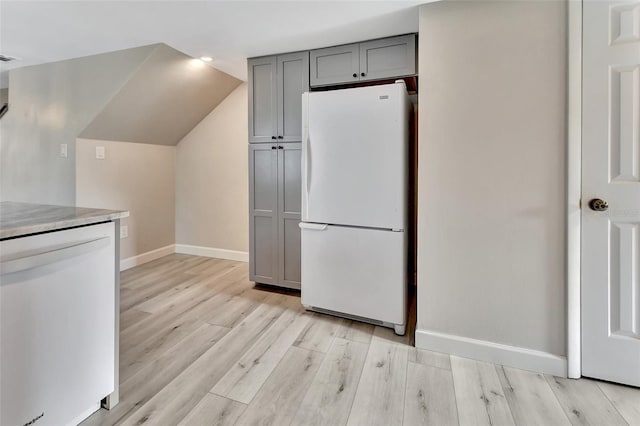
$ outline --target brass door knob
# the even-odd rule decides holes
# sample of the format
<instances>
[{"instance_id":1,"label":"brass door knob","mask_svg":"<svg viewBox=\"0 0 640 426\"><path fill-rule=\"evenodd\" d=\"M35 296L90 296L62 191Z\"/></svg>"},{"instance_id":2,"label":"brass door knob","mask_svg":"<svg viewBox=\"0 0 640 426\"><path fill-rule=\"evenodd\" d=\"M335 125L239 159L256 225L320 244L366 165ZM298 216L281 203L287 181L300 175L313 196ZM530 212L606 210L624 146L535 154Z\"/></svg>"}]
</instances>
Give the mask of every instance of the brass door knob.
<instances>
[{"instance_id":1,"label":"brass door knob","mask_svg":"<svg viewBox=\"0 0 640 426\"><path fill-rule=\"evenodd\" d=\"M592 210L596 211L600 211L600 212L608 210L609 207L607 202L601 199L595 198L597 199L593 199L589 202L589 206Z\"/></svg>"}]
</instances>

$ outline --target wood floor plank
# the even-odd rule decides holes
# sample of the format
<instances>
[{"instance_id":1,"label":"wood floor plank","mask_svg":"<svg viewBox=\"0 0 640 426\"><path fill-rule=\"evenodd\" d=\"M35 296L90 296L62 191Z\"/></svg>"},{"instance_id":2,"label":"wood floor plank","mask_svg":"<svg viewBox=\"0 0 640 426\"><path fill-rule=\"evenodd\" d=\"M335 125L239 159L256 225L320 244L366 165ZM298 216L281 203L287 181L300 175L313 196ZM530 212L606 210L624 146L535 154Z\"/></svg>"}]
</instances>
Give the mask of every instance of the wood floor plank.
<instances>
[{"instance_id":1,"label":"wood floor plank","mask_svg":"<svg viewBox=\"0 0 640 426\"><path fill-rule=\"evenodd\" d=\"M154 345L153 339L157 339L162 334L166 334L189 318L201 319L206 322L209 315L214 312L236 295L252 292L265 293L261 290L255 290L247 283L242 282L234 284L231 289L217 289L218 293L203 290L202 294L194 294L192 298L182 299L180 303L173 303L163 311L148 317L121 333L121 362L126 364L129 357L133 357L133 361L140 361L135 358L135 351ZM208 281L198 281L202 286L206 287Z\"/></svg>"},{"instance_id":2,"label":"wood floor plank","mask_svg":"<svg viewBox=\"0 0 640 426\"><path fill-rule=\"evenodd\" d=\"M133 403L120 399L119 403L113 408L109 410L102 408L93 413L92 415L79 424L79 426L96 426L115 425L119 423L134 412L137 408Z\"/></svg>"},{"instance_id":3,"label":"wood floor plank","mask_svg":"<svg viewBox=\"0 0 640 426\"><path fill-rule=\"evenodd\" d=\"M514 425L514 421L496 370L493 364L475 361L451 355L450 359L455 389L455 394L460 424L465 425Z\"/></svg>"},{"instance_id":4,"label":"wood floor plank","mask_svg":"<svg viewBox=\"0 0 640 426\"><path fill-rule=\"evenodd\" d=\"M329 351L326 355L301 404L292 423L296 425L323 425L330 426L346 424L356 392L369 347L368 344L336 338Z\"/></svg>"},{"instance_id":5,"label":"wood floor plank","mask_svg":"<svg viewBox=\"0 0 640 426\"><path fill-rule=\"evenodd\" d=\"M325 353L328 352L333 340L343 324L344 319L324 314L313 313L314 320L309 323L307 327L303 330L298 338L294 343L294 345L301 348L313 350Z\"/></svg>"},{"instance_id":6,"label":"wood floor plank","mask_svg":"<svg viewBox=\"0 0 640 426\"><path fill-rule=\"evenodd\" d=\"M407 380L403 424L407 426L420 425L447 426L458 425L458 420L452 372L448 370L415 363L409 361L407 371Z\"/></svg>"},{"instance_id":7,"label":"wood floor plank","mask_svg":"<svg viewBox=\"0 0 640 426\"><path fill-rule=\"evenodd\" d=\"M571 424L546 380L543 375L507 367L497 367L497 372L515 422L519 425L538 425L542 426L553 425L567 425Z\"/></svg>"},{"instance_id":8,"label":"wood floor plank","mask_svg":"<svg viewBox=\"0 0 640 426\"><path fill-rule=\"evenodd\" d=\"M133 375L126 380L121 381L120 392L123 399L135 403L137 407L142 405L180 374L229 332L229 329L218 326L203 323L188 336L161 355L148 362Z\"/></svg>"},{"instance_id":9,"label":"wood floor plank","mask_svg":"<svg viewBox=\"0 0 640 426\"><path fill-rule=\"evenodd\" d=\"M594 381L566 379L552 376L545 376L546 379L560 403L569 419L573 425L597 425L620 426L628 425L627 423L618 412L610 401L605 395Z\"/></svg>"},{"instance_id":10,"label":"wood floor plank","mask_svg":"<svg viewBox=\"0 0 640 426\"><path fill-rule=\"evenodd\" d=\"M206 292L208 289L200 284L217 283L221 282L220 278L238 268L229 262L225 263L221 262L213 265L215 268L210 275L194 275L190 276L185 273L189 278L185 279L173 287L169 288L153 297L146 300L136 306L136 309L151 313L157 313L162 311L173 304L178 304L187 299L191 298L196 294Z\"/></svg>"},{"instance_id":11,"label":"wood floor plank","mask_svg":"<svg viewBox=\"0 0 640 426\"><path fill-rule=\"evenodd\" d=\"M407 367L408 347L381 339L372 339L354 401L348 421L348 425L398 425L402 424Z\"/></svg>"},{"instance_id":12,"label":"wood floor plank","mask_svg":"<svg viewBox=\"0 0 640 426\"><path fill-rule=\"evenodd\" d=\"M442 368L447 370L451 370L451 363L450 356L447 354L425 350L412 347L409 350L409 356L408 358L410 362L414 362L419 364L428 365L433 367Z\"/></svg>"},{"instance_id":13,"label":"wood floor plank","mask_svg":"<svg viewBox=\"0 0 640 426\"><path fill-rule=\"evenodd\" d=\"M183 419L186 415L204 396L228 370L231 366L280 315L284 309L278 305L264 304L257 309L241 323L235 327L166 386L156 394L122 424L127 425L134 425L147 422L151 424L174 424Z\"/></svg>"},{"instance_id":14,"label":"wood floor plank","mask_svg":"<svg viewBox=\"0 0 640 426\"><path fill-rule=\"evenodd\" d=\"M381 339L386 341L404 345L408 347L413 345L410 344L411 338L408 333L402 336L396 335L393 329L385 327L375 326L373 334L373 338Z\"/></svg>"},{"instance_id":15,"label":"wood floor plank","mask_svg":"<svg viewBox=\"0 0 640 426\"><path fill-rule=\"evenodd\" d=\"M121 289L121 300L120 311L125 312L129 309L134 308L148 300L157 296L161 292L166 291L185 281L187 279L192 277L182 273L178 273L174 274L169 274L157 279L150 285L146 286L143 288L136 288L130 287Z\"/></svg>"},{"instance_id":16,"label":"wood floor plank","mask_svg":"<svg viewBox=\"0 0 640 426\"><path fill-rule=\"evenodd\" d=\"M211 392L246 404L250 403L269 376L281 360L297 337L310 321L311 315L301 315L295 310L286 310L280 316L247 351L229 370L211 390Z\"/></svg>"},{"instance_id":17,"label":"wood floor plank","mask_svg":"<svg viewBox=\"0 0 640 426\"><path fill-rule=\"evenodd\" d=\"M147 317L151 315L149 313L135 309L131 309L127 311L120 314L120 331L125 330L131 326L138 323Z\"/></svg>"},{"instance_id":18,"label":"wood floor plank","mask_svg":"<svg viewBox=\"0 0 640 426\"><path fill-rule=\"evenodd\" d=\"M358 321L348 320L344 320L342 325L336 334L336 337L363 343L370 343L375 326L374 325Z\"/></svg>"},{"instance_id":19,"label":"wood floor plank","mask_svg":"<svg viewBox=\"0 0 640 426\"><path fill-rule=\"evenodd\" d=\"M232 327L243 320L247 316L265 299L268 293L264 292L251 292L233 297L219 309L213 310L206 320L210 324L218 325L226 327Z\"/></svg>"},{"instance_id":20,"label":"wood floor plank","mask_svg":"<svg viewBox=\"0 0 640 426\"><path fill-rule=\"evenodd\" d=\"M246 408L246 405L220 396L207 393L203 398L179 424L179 426L233 426Z\"/></svg>"},{"instance_id":21,"label":"wood floor plank","mask_svg":"<svg viewBox=\"0 0 640 426\"><path fill-rule=\"evenodd\" d=\"M149 361L173 346L203 324L200 318L203 313L220 306L217 298L204 298L198 303L188 303L191 308L176 315L163 315L159 319L151 318L153 326L146 329L146 333L140 336L140 342L130 343L121 349L120 364L121 377L125 380L145 365Z\"/></svg>"},{"instance_id":22,"label":"wood floor plank","mask_svg":"<svg viewBox=\"0 0 640 426\"><path fill-rule=\"evenodd\" d=\"M618 411L631 426L640 426L640 389L622 385L606 382L598 381L597 384Z\"/></svg>"},{"instance_id":23,"label":"wood floor plank","mask_svg":"<svg viewBox=\"0 0 640 426\"><path fill-rule=\"evenodd\" d=\"M305 394L325 355L319 352L295 347L291 347L240 418L236 424L241 425L267 425L279 426L290 425Z\"/></svg>"}]
</instances>

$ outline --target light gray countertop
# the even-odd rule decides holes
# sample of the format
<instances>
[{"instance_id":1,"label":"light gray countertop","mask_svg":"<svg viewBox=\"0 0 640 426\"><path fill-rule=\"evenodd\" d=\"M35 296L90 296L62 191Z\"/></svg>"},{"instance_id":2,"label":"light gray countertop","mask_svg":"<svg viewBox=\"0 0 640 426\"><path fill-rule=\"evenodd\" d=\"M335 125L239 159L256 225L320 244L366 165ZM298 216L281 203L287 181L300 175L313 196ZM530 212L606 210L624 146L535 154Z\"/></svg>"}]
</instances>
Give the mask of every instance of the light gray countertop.
<instances>
[{"instance_id":1,"label":"light gray countertop","mask_svg":"<svg viewBox=\"0 0 640 426\"><path fill-rule=\"evenodd\" d=\"M0 239L13 238L37 233L57 230L114 220L129 216L129 211L122 211L66 206L61 206L5 201L0 203Z\"/></svg>"}]
</instances>

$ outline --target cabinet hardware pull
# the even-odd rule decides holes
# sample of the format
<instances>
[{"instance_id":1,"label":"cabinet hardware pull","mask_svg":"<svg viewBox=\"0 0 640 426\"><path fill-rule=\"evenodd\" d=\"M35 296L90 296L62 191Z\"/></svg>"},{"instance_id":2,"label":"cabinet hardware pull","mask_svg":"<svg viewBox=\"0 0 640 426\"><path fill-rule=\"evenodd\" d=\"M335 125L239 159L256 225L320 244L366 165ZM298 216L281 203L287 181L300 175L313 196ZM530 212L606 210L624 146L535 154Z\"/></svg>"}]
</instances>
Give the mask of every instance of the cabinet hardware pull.
<instances>
[{"instance_id":1,"label":"cabinet hardware pull","mask_svg":"<svg viewBox=\"0 0 640 426\"><path fill-rule=\"evenodd\" d=\"M276 136L271 136L271 139L274 140L276 139Z\"/></svg>"},{"instance_id":2,"label":"cabinet hardware pull","mask_svg":"<svg viewBox=\"0 0 640 426\"><path fill-rule=\"evenodd\" d=\"M273 150L277 149L277 148L275 145L270 148Z\"/></svg>"},{"instance_id":3,"label":"cabinet hardware pull","mask_svg":"<svg viewBox=\"0 0 640 426\"><path fill-rule=\"evenodd\" d=\"M363 77L367 74L363 72L361 74L362 78Z\"/></svg>"},{"instance_id":4,"label":"cabinet hardware pull","mask_svg":"<svg viewBox=\"0 0 640 426\"><path fill-rule=\"evenodd\" d=\"M283 137L284 136L280 135L279 134L278 139L283 139Z\"/></svg>"},{"instance_id":5,"label":"cabinet hardware pull","mask_svg":"<svg viewBox=\"0 0 640 426\"><path fill-rule=\"evenodd\" d=\"M357 77L357 73L353 73L353 77L356 78Z\"/></svg>"},{"instance_id":6,"label":"cabinet hardware pull","mask_svg":"<svg viewBox=\"0 0 640 426\"><path fill-rule=\"evenodd\" d=\"M279 144L278 149L283 149L284 148L281 144L280 146Z\"/></svg>"}]
</instances>

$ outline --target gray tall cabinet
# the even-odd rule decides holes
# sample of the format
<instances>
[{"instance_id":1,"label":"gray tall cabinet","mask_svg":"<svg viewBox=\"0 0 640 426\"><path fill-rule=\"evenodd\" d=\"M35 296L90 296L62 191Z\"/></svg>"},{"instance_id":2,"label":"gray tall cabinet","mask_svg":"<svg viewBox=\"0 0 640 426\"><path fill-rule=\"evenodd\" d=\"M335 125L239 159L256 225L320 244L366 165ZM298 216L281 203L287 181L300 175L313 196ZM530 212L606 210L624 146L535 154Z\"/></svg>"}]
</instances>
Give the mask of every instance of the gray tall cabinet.
<instances>
[{"instance_id":1,"label":"gray tall cabinet","mask_svg":"<svg viewBox=\"0 0 640 426\"><path fill-rule=\"evenodd\" d=\"M251 281L296 289L300 289L300 231L298 227L301 217L301 141L302 137L301 94L309 89L309 51L251 59L248 62L249 107L249 141L250 277Z\"/></svg>"}]
</instances>

